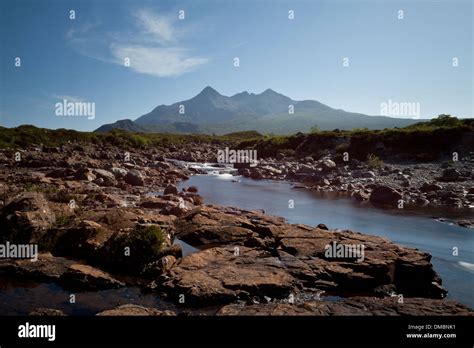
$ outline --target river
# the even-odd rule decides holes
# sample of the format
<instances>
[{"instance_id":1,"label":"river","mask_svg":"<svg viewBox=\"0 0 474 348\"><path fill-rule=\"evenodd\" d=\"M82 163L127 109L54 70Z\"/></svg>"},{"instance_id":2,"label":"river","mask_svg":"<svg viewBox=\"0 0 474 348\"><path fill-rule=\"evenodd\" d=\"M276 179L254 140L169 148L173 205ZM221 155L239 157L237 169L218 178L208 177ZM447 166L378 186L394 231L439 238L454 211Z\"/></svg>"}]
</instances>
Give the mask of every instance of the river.
<instances>
[{"instance_id":1,"label":"river","mask_svg":"<svg viewBox=\"0 0 474 348\"><path fill-rule=\"evenodd\" d=\"M415 213L397 210L386 210L373 207L369 204L361 204L349 198L339 197L333 194L323 194L309 190L294 188L292 184L286 182L263 180L256 180L224 174L215 173L212 175L194 175L188 180L180 183L178 187L197 186L206 203L248 209L263 209L266 213L285 217L289 222L313 225L324 223L331 229L345 229L385 237L400 245L415 248L430 253L435 270L439 273L443 281L443 286L449 291L448 297L474 308L474 230L437 221L428 214ZM453 252L454 247L458 248L458 255L454 257ZM295 208L290 208L289 200L293 200Z\"/></svg>"}]
</instances>

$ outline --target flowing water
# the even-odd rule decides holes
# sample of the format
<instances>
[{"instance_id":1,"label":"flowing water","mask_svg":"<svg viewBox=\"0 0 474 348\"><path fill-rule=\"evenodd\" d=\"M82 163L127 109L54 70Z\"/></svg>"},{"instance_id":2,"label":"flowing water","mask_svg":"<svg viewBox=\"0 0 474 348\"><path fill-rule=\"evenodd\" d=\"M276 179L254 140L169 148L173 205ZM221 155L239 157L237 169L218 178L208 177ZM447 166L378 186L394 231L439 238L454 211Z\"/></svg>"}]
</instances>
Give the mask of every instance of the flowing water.
<instances>
[{"instance_id":1,"label":"flowing water","mask_svg":"<svg viewBox=\"0 0 474 348\"><path fill-rule=\"evenodd\" d=\"M292 184L285 182L262 180L256 180L224 174L215 173L210 175L194 175L188 180L180 183L179 187L197 186L206 203L248 209L263 209L266 213L285 217L289 222L313 225L323 223L332 229L344 229L386 237L396 243L428 252L433 256L432 261L435 269L440 275L449 297L474 308L473 286L474 282L474 230L436 221L431 215L397 210L385 210L373 207L369 204L360 204L349 198L342 198L334 194L323 194L305 189L294 188ZM294 200L294 209L289 209L289 200ZM453 256L453 247L458 247L458 256Z\"/></svg>"}]
</instances>

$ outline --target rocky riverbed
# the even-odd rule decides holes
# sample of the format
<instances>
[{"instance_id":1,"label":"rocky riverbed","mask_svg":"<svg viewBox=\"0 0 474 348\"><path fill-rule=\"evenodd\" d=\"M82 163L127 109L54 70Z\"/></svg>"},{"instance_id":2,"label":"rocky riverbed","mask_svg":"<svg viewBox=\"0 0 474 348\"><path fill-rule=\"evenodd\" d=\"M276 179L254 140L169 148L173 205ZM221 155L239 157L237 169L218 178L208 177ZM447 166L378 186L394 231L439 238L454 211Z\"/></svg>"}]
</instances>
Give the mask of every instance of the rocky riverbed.
<instances>
[{"instance_id":1,"label":"rocky riverbed","mask_svg":"<svg viewBox=\"0 0 474 348\"><path fill-rule=\"evenodd\" d=\"M191 145L165 150L123 152L117 148L106 149L68 144L58 148L33 147L22 152L4 151L0 154L0 186L2 197L0 216L1 242L38 244L40 253L38 261L11 259L0 260L0 272L6 276L43 282L53 282L72 292L91 291L137 286L174 304L174 311L128 305L105 311L102 315L169 315L173 314L264 315L377 315L472 314L471 309L445 298L446 292L431 263L431 255L414 249L399 246L384 238L349 231L329 230L325 225L311 226L288 223L282 218L255 211L206 205L195 186L178 191L175 184L193 174L193 170L167 159L215 161L216 147L208 144ZM360 194L375 203L392 204L402 199L409 205L417 200L424 185L437 185L442 188L428 190L424 196L433 204L468 206L472 204L472 160L451 164L442 170L436 165L390 166L368 171L361 162L354 166L340 165L327 158L316 161L307 157L303 163L269 159L262 160L256 168L240 168L241 174L255 177L297 181L316 189L341 190ZM364 247L363 259L328 256L325 251L330 244ZM198 248L198 252L184 256L176 238ZM57 309L39 308L31 314L62 314ZM455 196L444 199L440 192L455 192ZM447 181L446 170L457 173ZM402 176L411 183L398 186ZM319 175L324 185L314 182Z\"/></svg>"},{"instance_id":2,"label":"rocky riverbed","mask_svg":"<svg viewBox=\"0 0 474 348\"><path fill-rule=\"evenodd\" d=\"M374 205L385 208L410 209L421 209L444 208L463 210L473 215L472 210L474 206L474 152L468 157L456 162L401 164L384 164L372 165L360 161L354 160L347 164L343 162L338 164L328 157L318 160L308 157L298 161L285 161L269 158L261 160L256 166L240 165L239 174L256 179L266 179L283 180L295 182L297 187L302 187L324 192L338 192L347 194L359 201L369 201ZM462 226L474 228L474 218L456 221Z\"/></svg>"}]
</instances>

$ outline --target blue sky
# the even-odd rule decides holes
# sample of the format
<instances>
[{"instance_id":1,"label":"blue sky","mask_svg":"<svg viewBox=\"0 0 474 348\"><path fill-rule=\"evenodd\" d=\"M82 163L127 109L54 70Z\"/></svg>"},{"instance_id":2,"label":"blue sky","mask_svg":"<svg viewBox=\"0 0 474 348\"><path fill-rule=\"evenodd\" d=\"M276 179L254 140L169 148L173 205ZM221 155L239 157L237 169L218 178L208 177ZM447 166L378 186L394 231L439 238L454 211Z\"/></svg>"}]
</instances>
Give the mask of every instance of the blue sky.
<instances>
[{"instance_id":1,"label":"blue sky","mask_svg":"<svg viewBox=\"0 0 474 348\"><path fill-rule=\"evenodd\" d=\"M430 1L360 1L246 0L134 1L2 0L0 4L0 88L0 125L10 127L25 124L33 124L41 127L92 130L103 124L126 118L135 119L161 104L168 104L191 98L209 84L225 96L244 91L259 93L269 87L296 100L314 99L335 108L375 115L380 114L380 104L387 101L420 103L421 116L428 119L444 112L461 117L473 117L473 1ZM55 103L64 99L95 102L96 114L94 120L83 117L59 117L55 115ZM233 67L234 56L240 58L240 67ZM179 10L185 10L185 20L179 20ZM21 67L15 67L15 57L21 57ZM343 67L343 57L349 57L349 66ZM294 20L288 18L288 10L294 10ZM130 67L124 66L124 57L130 58ZM68 13L73 8L76 18L71 20ZM459 66L453 67L453 57L458 58ZM403 10L403 19L399 19L399 10Z\"/></svg>"}]
</instances>

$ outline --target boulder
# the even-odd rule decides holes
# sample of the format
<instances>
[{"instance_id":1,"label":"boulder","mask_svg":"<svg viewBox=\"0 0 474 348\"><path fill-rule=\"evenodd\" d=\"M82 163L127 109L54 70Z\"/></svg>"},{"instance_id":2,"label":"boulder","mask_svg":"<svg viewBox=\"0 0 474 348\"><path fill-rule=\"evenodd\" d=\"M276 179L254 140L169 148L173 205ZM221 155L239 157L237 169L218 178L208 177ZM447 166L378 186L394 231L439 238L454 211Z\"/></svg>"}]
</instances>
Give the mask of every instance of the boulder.
<instances>
[{"instance_id":1,"label":"boulder","mask_svg":"<svg viewBox=\"0 0 474 348\"><path fill-rule=\"evenodd\" d=\"M51 229L41 240L41 244L43 248L50 250L57 256L66 256L95 261L99 257L98 253L108 239L112 236L113 232L104 228L96 222L84 219L71 221L68 226L60 227Z\"/></svg>"},{"instance_id":2,"label":"boulder","mask_svg":"<svg viewBox=\"0 0 474 348\"><path fill-rule=\"evenodd\" d=\"M286 270L277 258L247 247L229 247L212 248L186 256L174 267L170 270L160 288L174 301L179 302L179 295L184 295L185 305L205 305L229 303L239 299L262 298L266 295L275 298L286 298L296 285L294 278Z\"/></svg>"},{"instance_id":3,"label":"boulder","mask_svg":"<svg viewBox=\"0 0 474 348\"><path fill-rule=\"evenodd\" d=\"M265 215L257 211L247 212L248 216L241 211L230 208L221 208L203 205L192 211L175 223L176 229L176 237L193 246L237 244L243 245L248 238L265 237L270 235L270 225L284 221L282 218L276 219L270 216Z\"/></svg>"},{"instance_id":4,"label":"boulder","mask_svg":"<svg viewBox=\"0 0 474 348\"><path fill-rule=\"evenodd\" d=\"M123 287L125 284L115 279L107 273L91 266L83 264L71 264L68 268L61 276L59 279L59 283L66 289L83 290L96 290L116 288Z\"/></svg>"},{"instance_id":5,"label":"boulder","mask_svg":"<svg viewBox=\"0 0 474 348\"><path fill-rule=\"evenodd\" d=\"M103 186L107 187L114 186L117 184L114 174L104 169L93 169L93 174L98 178L93 182L96 182L99 186Z\"/></svg>"},{"instance_id":6,"label":"boulder","mask_svg":"<svg viewBox=\"0 0 474 348\"><path fill-rule=\"evenodd\" d=\"M80 169L74 174L74 178L77 180L84 180L92 182L93 181L97 178L95 174L94 174L87 168L82 168L84 169Z\"/></svg>"},{"instance_id":7,"label":"boulder","mask_svg":"<svg viewBox=\"0 0 474 348\"><path fill-rule=\"evenodd\" d=\"M456 181L460 179L461 177L461 173L457 170L453 168L446 168L448 169L444 169L440 178L438 179L441 181L448 181L446 182L452 181Z\"/></svg>"},{"instance_id":8,"label":"boulder","mask_svg":"<svg viewBox=\"0 0 474 348\"><path fill-rule=\"evenodd\" d=\"M155 196L149 196L144 198L143 198L139 205L140 206L144 208L151 209L161 209L165 208L169 206L169 200L165 200L159 197Z\"/></svg>"},{"instance_id":9,"label":"boulder","mask_svg":"<svg viewBox=\"0 0 474 348\"><path fill-rule=\"evenodd\" d=\"M167 207L165 210L165 212L171 215L174 215L179 217L184 215L189 212L194 208L194 206L191 202L184 200L180 197L181 199L180 201Z\"/></svg>"},{"instance_id":10,"label":"boulder","mask_svg":"<svg viewBox=\"0 0 474 348\"><path fill-rule=\"evenodd\" d=\"M379 185L374 188L370 196L370 202L377 205L385 205L395 207L398 203L401 198L402 200L402 194L398 191L392 187L383 185Z\"/></svg>"},{"instance_id":11,"label":"boulder","mask_svg":"<svg viewBox=\"0 0 474 348\"><path fill-rule=\"evenodd\" d=\"M334 170L336 167L336 163L330 159L326 158L321 161L321 167L324 172L328 172Z\"/></svg>"},{"instance_id":12,"label":"boulder","mask_svg":"<svg viewBox=\"0 0 474 348\"><path fill-rule=\"evenodd\" d=\"M187 192L185 193L181 193L181 195L184 199L189 201L190 202L195 205L199 205L203 204L204 200L202 196L196 193L191 192Z\"/></svg>"},{"instance_id":13,"label":"boulder","mask_svg":"<svg viewBox=\"0 0 474 348\"><path fill-rule=\"evenodd\" d=\"M441 185L434 183L424 182L420 188L420 191L423 192L432 192L441 190L443 188Z\"/></svg>"},{"instance_id":14,"label":"boulder","mask_svg":"<svg viewBox=\"0 0 474 348\"><path fill-rule=\"evenodd\" d=\"M167 272L173 267L176 262L176 257L172 255L168 255L163 257L158 260L146 265L143 270L143 274L147 276L154 276L159 275L165 272ZM182 253L181 248L180 251Z\"/></svg>"},{"instance_id":15,"label":"boulder","mask_svg":"<svg viewBox=\"0 0 474 348\"><path fill-rule=\"evenodd\" d=\"M355 191L352 195L353 198L358 201L364 201L369 200L370 196L371 195L363 190L357 190L359 191Z\"/></svg>"},{"instance_id":16,"label":"boulder","mask_svg":"<svg viewBox=\"0 0 474 348\"><path fill-rule=\"evenodd\" d=\"M172 165L170 163L161 161L157 161L154 165L154 167L165 170L168 170L172 168Z\"/></svg>"},{"instance_id":17,"label":"boulder","mask_svg":"<svg viewBox=\"0 0 474 348\"><path fill-rule=\"evenodd\" d=\"M256 168L250 168L249 170L249 174L250 178L258 180L264 178L264 176L261 170L262 169Z\"/></svg>"},{"instance_id":18,"label":"boulder","mask_svg":"<svg viewBox=\"0 0 474 348\"><path fill-rule=\"evenodd\" d=\"M258 234L249 229L237 226L215 225L202 225L190 223L184 224L178 226L177 234L178 238L189 244L194 246L213 245L239 244L244 245L245 241L252 237L258 237Z\"/></svg>"},{"instance_id":19,"label":"boulder","mask_svg":"<svg viewBox=\"0 0 474 348\"><path fill-rule=\"evenodd\" d=\"M164 195L173 194L171 195L176 195L178 194L178 190L176 186L171 184L165 188L165 189L163 193Z\"/></svg>"},{"instance_id":20,"label":"boulder","mask_svg":"<svg viewBox=\"0 0 474 348\"><path fill-rule=\"evenodd\" d=\"M108 171L104 169L92 169L93 173L98 177L111 180L115 180L115 178L114 174L109 171Z\"/></svg>"},{"instance_id":21,"label":"boulder","mask_svg":"<svg viewBox=\"0 0 474 348\"><path fill-rule=\"evenodd\" d=\"M137 170L130 170L125 176L124 178L125 182L133 186L144 186L144 178L142 174Z\"/></svg>"},{"instance_id":22,"label":"boulder","mask_svg":"<svg viewBox=\"0 0 474 348\"><path fill-rule=\"evenodd\" d=\"M36 243L56 221L55 215L50 208L49 204L42 193L36 192L26 192L16 198L4 207L0 214L0 224L1 228L0 237L1 241L9 241L13 243Z\"/></svg>"},{"instance_id":23,"label":"boulder","mask_svg":"<svg viewBox=\"0 0 474 348\"><path fill-rule=\"evenodd\" d=\"M191 186L187 188L187 191L192 193L196 193L198 192L198 188L195 186Z\"/></svg>"},{"instance_id":24,"label":"boulder","mask_svg":"<svg viewBox=\"0 0 474 348\"><path fill-rule=\"evenodd\" d=\"M117 167L112 167L111 169L110 167L110 172L113 174L116 179L121 179L125 177L127 175L128 171L125 169Z\"/></svg>"},{"instance_id":25,"label":"boulder","mask_svg":"<svg viewBox=\"0 0 474 348\"><path fill-rule=\"evenodd\" d=\"M179 180L177 179L185 180L189 179L189 177L181 171L179 170L168 170L165 175L166 179L171 180Z\"/></svg>"}]
</instances>

